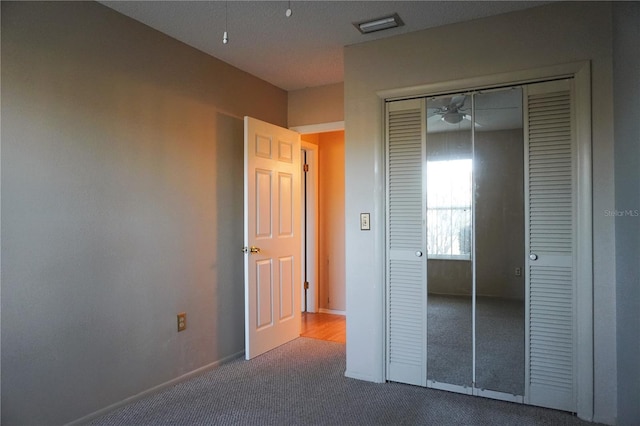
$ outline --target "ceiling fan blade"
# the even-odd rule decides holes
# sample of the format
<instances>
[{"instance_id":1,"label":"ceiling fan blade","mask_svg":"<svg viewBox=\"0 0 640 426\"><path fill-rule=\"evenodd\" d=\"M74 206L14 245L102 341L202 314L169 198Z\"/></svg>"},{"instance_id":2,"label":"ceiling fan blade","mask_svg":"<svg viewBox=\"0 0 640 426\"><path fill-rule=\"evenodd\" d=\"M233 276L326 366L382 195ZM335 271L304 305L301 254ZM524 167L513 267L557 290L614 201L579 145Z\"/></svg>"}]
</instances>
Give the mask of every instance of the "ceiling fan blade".
<instances>
[{"instance_id":1,"label":"ceiling fan blade","mask_svg":"<svg viewBox=\"0 0 640 426\"><path fill-rule=\"evenodd\" d=\"M442 98L432 98L428 99L427 103L428 109L440 110L444 108L448 108L451 103L452 98L450 97L444 97Z\"/></svg>"},{"instance_id":2,"label":"ceiling fan blade","mask_svg":"<svg viewBox=\"0 0 640 426\"><path fill-rule=\"evenodd\" d=\"M457 109L461 108L464 104L466 100L466 95L459 95L451 98L450 107L450 109Z\"/></svg>"}]
</instances>

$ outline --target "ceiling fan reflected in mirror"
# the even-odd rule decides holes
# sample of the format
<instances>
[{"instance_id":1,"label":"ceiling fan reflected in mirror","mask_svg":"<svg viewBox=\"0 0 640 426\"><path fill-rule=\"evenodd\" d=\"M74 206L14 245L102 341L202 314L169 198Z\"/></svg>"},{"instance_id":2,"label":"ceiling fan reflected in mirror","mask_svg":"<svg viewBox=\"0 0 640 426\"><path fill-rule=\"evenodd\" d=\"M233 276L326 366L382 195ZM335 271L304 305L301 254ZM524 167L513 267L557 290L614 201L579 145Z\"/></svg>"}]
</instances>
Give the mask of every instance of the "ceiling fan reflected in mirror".
<instances>
[{"instance_id":1,"label":"ceiling fan reflected in mirror","mask_svg":"<svg viewBox=\"0 0 640 426\"><path fill-rule=\"evenodd\" d=\"M464 95L458 95L448 98L442 98L431 101L428 110L428 118L437 117L437 119L441 120L449 124L458 124L464 120L468 120L471 121L470 108L464 106L468 96Z\"/></svg>"}]
</instances>

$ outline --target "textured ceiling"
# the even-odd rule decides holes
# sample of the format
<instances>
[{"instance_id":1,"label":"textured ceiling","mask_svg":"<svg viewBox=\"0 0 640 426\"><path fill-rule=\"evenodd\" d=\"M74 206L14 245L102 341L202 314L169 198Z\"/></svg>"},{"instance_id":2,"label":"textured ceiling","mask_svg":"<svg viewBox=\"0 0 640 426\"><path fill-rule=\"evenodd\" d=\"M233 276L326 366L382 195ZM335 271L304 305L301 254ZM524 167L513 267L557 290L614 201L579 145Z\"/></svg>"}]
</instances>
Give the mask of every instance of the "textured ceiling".
<instances>
[{"instance_id":1,"label":"textured ceiling","mask_svg":"<svg viewBox=\"0 0 640 426\"><path fill-rule=\"evenodd\" d=\"M100 1L105 5L187 44L288 91L324 85L343 81L343 47L349 45L419 30L537 6L549 2L525 1L474 1L324 1L300 0L290 1ZM399 28L363 35L354 27L352 23L383 16L397 11L405 25ZM222 44L222 38L226 26L230 43ZM293 14L287 18L285 12L290 2Z\"/></svg>"}]
</instances>

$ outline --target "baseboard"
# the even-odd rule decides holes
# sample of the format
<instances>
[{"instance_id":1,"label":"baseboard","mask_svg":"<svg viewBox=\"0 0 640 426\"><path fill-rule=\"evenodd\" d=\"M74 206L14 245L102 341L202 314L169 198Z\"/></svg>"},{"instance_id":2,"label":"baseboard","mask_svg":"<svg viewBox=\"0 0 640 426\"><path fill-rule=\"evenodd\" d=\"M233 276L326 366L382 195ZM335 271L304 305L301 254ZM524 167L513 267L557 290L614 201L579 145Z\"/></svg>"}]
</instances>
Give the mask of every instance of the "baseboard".
<instances>
[{"instance_id":1,"label":"baseboard","mask_svg":"<svg viewBox=\"0 0 640 426\"><path fill-rule=\"evenodd\" d=\"M66 424L66 426L72 426L85 424L114 410L149 396L169 387L188 380L194 377L216 368L225 363L245 355L245 351L241 351L187 373L178 377L146 390L113 404L92 413L83 417Z\"/></svg>"},{"instance_id":2,"label":"baseboard","mask_svg":"<svg viewBox=\"0 0 640 426\"><path fill-rule=\"evenodd\" d=\"M330 309L320 308L319 311L321 313L326 313L330 314L341 315L346 316L346 311L342 310L334 310Z\"/></svg>"},{"instance_id":3,"label":"baseboard","mask_svg":"<svg viewBox=\"0 0 640 426\"><path fill-rule=\"evenodd\" d=\"M344 376L350 378L369 382L378 383L383 383L386 381L371 375L363 374L346 370Z\"/></svg>"}]
</instances>

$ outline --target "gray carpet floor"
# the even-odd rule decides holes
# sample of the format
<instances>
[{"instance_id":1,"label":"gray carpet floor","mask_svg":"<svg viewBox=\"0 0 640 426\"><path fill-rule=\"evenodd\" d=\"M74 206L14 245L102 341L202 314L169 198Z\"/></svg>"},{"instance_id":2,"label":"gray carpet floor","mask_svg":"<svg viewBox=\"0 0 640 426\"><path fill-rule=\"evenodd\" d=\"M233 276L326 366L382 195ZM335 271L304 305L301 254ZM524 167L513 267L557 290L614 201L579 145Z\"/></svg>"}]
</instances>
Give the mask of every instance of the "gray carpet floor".
<instances>
[{"instance_id":1,"label":"gray carpet floor","mask_svg":"<svg viewBox=\"0 0 640 426\"><path fill-rule=\"evenodd\" d=\"M91 425L342 425L593 425L582 421L568 413L395 383L376 384L345 377L345 345L308 338L299 338L250 361L237 359L202 375L115 410L91 422Z\"/></svg>"},{"instance_id":2,"label":"gray carpet floor","mask_svg":"<svg viewBox=\"0 0 640 426\"><path fill-rule=\"evenodd\" d=\"M524 334L524 302L488 297L478 297L476 307L476 387L496 391L518 395L524 395L524 365L525 361ZM467 297L430 295L428 300L427 337L427 375L429 379L445 383L466 386L472 386L472 313L471 298Z\"/></svg>"}]
</instances>

